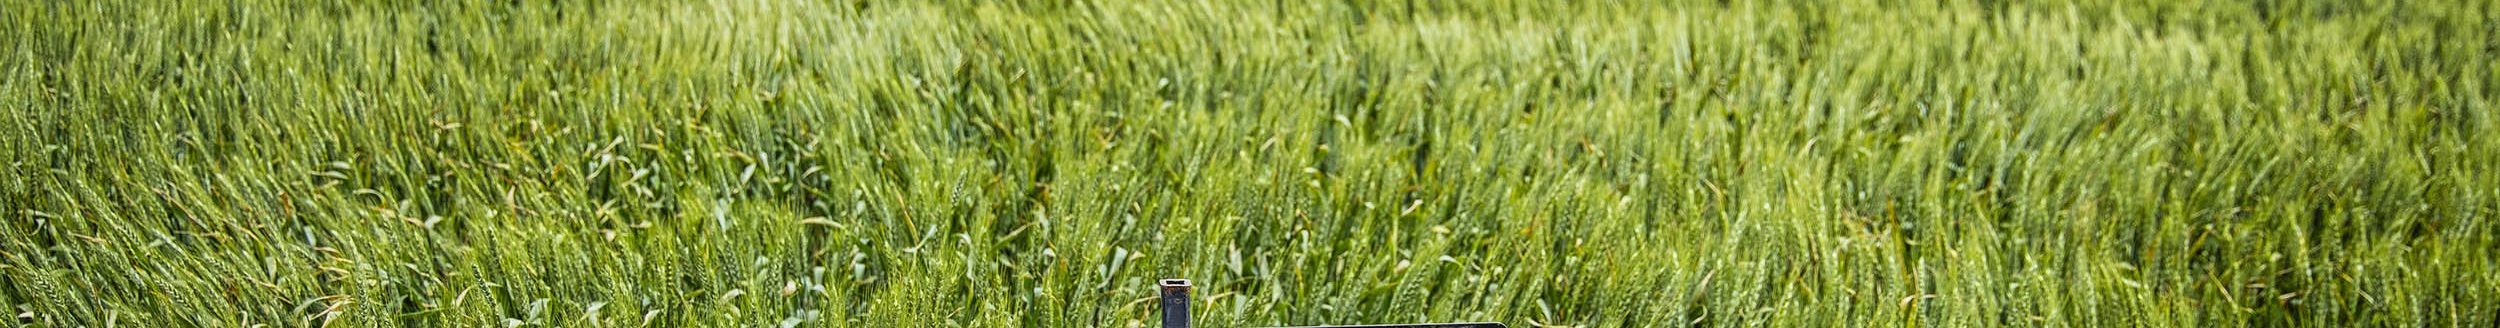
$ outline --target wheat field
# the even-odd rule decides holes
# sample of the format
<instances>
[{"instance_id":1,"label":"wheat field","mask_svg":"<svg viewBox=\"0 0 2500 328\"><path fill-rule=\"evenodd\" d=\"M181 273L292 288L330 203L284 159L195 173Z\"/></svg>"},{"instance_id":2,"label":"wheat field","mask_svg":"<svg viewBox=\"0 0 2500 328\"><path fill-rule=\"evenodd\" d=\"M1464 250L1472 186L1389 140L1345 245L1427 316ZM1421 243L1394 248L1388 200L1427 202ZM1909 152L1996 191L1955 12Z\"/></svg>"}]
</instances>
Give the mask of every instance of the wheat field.
<instances>
[{"instance_id":1,"label":"wheat field","mask_svg":"<svg viewBox=\"0 0 2500 328\"><path fill-rule=\"evenodd\" d=\"M0 0L0 308L10 326L41 327L1153 327L1156 278L1196 279L1200 327L1496 321L1519 327L1971 327L2500 327L2500 14L2498 1L1949 0L1481 1L1034 0L1014 1L608 1Z\"/></svg>"}]
</instances>

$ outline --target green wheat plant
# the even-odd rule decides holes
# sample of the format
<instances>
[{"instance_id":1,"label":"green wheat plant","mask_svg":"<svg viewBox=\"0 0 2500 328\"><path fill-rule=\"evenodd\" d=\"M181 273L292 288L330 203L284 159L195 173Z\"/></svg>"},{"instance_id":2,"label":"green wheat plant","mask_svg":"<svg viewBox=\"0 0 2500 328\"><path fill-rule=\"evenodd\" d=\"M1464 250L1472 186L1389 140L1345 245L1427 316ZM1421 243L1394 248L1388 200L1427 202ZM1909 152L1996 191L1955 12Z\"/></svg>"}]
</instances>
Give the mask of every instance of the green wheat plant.
<instances>
[{"instance_id":1,"label":"green wheat plant","mask_svg":"<svg viewBox=\"0 0 2500 328\"><path fill-rule=\"evenodd\" d=\"M841 0L598 1L0 0L0 313L0 324L35 327L1152 327L1156 278L1197 280L1197 321L1207 328L1498 320L1519 327L2234 327L2495 327L2500 314L2500 1L2131 0L1535 1L865 1Z\"/></svg>"}]
</instances>

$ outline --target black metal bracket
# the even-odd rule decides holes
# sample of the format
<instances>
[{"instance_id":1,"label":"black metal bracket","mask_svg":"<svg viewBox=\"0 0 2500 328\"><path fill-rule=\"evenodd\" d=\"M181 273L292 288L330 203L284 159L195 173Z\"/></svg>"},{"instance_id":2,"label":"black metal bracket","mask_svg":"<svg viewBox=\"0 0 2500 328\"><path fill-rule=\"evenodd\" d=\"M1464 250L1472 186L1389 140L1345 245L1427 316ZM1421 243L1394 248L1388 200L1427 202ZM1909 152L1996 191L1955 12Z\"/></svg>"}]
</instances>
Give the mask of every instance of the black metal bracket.
<instances>
[{"instance_id":1,"label":"black metal bracket","mask_svg":"<svg viewBox=\"0 0 2500 328\"><path fill-rule=\"evenodd\" d=\"M1190 308L1190 294L1194 287L1188 279L1164 279L1157 282L1161 297L1159 303L1163 328L1190 328L1192 324ZM1507 328L1506 324L1489 322L1472 323L1395 324L1291 327L1284 328Z\"/></svg>"}]
</instances>

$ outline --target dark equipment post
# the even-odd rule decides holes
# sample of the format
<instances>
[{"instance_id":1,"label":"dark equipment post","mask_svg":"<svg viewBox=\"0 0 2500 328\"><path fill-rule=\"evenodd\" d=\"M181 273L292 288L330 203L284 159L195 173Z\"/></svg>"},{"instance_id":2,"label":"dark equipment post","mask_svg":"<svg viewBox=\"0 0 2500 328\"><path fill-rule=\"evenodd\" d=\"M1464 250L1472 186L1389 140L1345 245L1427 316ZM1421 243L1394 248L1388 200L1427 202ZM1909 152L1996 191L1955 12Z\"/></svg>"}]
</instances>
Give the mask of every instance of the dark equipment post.
<instances>
[{"instance_id":1,"label":"dark equipment post","mask_svg":"<svg viewBox=\"0 0 2500 328\"><path fill-rule=\"evenodd\" d=\"M1188 279L1162 279L1159 284L1161 297L1162 328L1190 328L1191 324L1189 301L1192 284Z\"/></svg>"}]
</instances>

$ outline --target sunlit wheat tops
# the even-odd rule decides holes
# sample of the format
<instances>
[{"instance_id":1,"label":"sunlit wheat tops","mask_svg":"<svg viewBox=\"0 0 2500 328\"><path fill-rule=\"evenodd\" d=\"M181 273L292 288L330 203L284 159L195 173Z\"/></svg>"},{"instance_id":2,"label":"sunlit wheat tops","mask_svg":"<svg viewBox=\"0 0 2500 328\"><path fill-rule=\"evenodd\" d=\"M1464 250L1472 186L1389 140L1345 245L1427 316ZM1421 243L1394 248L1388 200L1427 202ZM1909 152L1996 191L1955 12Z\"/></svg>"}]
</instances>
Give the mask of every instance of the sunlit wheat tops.
<instances>
[{"instance_id":1,"label":"sunlit wheat tops","mask_svg":"<svg viewBox=\"0 0 2500 328\"><path fill-rule=\"evenodd\" d=\"M1494 321L1525 327L1858 326L1975 327L2500 326L2500 47L2500 1L1321 1L340 1L0 0L0 301L0 322L31 327L926 327L1152 327L1156 278L1194 279L1200 327Z\"/></svg>"}]
</instances>

